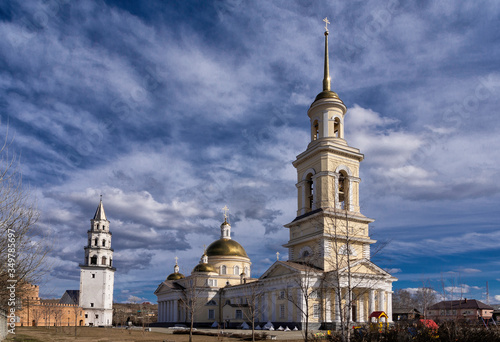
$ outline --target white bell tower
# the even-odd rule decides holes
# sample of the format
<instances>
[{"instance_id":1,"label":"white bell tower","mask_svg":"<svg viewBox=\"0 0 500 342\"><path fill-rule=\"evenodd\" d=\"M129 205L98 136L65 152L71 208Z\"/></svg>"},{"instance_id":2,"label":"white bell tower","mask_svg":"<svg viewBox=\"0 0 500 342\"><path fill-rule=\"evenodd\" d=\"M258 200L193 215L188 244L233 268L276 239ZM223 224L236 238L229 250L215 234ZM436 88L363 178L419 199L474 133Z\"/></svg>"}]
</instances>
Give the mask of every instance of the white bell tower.
<instances>
[{"instance_id":1,"label":"white bell tower","mask_svg":"<svg viewBox=\"0 0 500 342\"><path fill-rule=\"evenodd\" d=\"M106 218L104 210L101 195L101 200L94 216L91 220L91 228L88 232L88 245L84 248L85 252L85 260L83 264L80 264L81 271L80 276L80 289L79 304L85 311L85 325L96 326L108 326L112 325L113 310L112 306L113 302L114 275L115 269L113 266L113 250L111 247L111 239L112 235L109 229L109 222Z\"/></svg>"}]
</instances>

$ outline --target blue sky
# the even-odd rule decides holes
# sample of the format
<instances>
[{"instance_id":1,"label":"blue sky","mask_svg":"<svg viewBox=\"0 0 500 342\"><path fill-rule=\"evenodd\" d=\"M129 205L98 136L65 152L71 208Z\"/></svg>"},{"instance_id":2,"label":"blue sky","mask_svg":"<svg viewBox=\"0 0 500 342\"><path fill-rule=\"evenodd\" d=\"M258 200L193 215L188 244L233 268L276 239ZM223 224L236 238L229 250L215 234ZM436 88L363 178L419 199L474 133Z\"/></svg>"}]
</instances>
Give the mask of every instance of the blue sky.
<instances>
[{"instance_id":1,"label":"blue sky","mask_svg":"<svg viewBox=\"0 0 500 342\"><path fill-rule=\"evenodd\" d=\"M229 205L233 237L244 246L252 260L253 276L258 276L271 265L278 250L286 258L287 230L282 226L296 217L296 172L290 162L307 147L309 127L307 109L321 89L323 64L323 17L330 17L330 64L333 88L349 108L346 120L346 141L366 154L361 166L361 211L376 220L371 226L371 236L388 244L373 260L400 279L393 287L413 289L429 283L438 291L461 293L468 297L484 300L488 281L491 302L500 302L500 167L498 108L500 104L500 5L496 0L461 3L454 1L343 1L150 1L144 2L55 0L51 1L9 1L0 3L0 133L14 138L11 150L20 154L24 181L36 197L41 216L36 233L54 240L50 274L42 285L41 295L55 297L79 286L79 263L83 261L86 234L101 193L113 235L115 255L115 300L120 302L132 295L153 301L155 288L172 270L176 255L182 272L188 275L199 259L204 247L219 237L223 205Z\"/></svg>"}]
</instances>

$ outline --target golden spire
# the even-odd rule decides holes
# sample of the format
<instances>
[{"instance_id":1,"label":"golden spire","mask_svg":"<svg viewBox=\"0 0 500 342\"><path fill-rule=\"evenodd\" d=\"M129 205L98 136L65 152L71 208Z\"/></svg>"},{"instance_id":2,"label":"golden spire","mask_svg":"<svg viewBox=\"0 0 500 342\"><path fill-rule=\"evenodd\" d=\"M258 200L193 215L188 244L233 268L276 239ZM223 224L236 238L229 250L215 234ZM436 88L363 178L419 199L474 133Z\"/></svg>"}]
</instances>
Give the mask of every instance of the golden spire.
<instances>
[{"instance_id":1,"label":"golden spire","mask_svg":"<svg viewBox=\"0 0 500 342\"><path fill-rule=\"evenodd\" d=\"M325 23L325 33L324 31L325 39L325 54L324 69L323 90L324 91L330 91L330 84L329 65L328 44L328 35L329 33L327 25L330 24L326 16L323 20Z\"/></svg>"},{"instance_id":2,"label":"golden spire","mask_svg":"<svg viewBox=\"0 0 500 342\"><path fill-rule=\"evenodd\" d=\"M321 99L328 98L332 98L340 100L338 96L335 92L331 91L331 79L329 73L329 64L328 41L328 37L329 33L327 25L331 23L329 21L326 16L323 20L325 23L325 33L324 31L325 39L325 46L324 65L324 69L323 88L322 92L317 95L314 102Z\"/></svg>"}]
</instances>

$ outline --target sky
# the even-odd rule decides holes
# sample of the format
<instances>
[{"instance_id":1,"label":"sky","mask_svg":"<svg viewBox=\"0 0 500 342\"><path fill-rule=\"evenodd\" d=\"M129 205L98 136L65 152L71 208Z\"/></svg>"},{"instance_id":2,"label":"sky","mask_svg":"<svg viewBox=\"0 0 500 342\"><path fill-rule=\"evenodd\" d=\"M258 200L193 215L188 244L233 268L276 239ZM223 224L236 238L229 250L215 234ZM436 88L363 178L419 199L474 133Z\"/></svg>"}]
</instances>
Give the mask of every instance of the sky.
<instances>
[{"instance_id":1,"label":"sky","mask_svg":"<svg viewBox=\"0 0 500 342\"><path fill-rule=\"evenodd\" d=\"M360 149L365 158L360 167L361 213L376 220L370 226L371 237L385 246L372 260L398 278L394 290L432 286L437 292L487 301L487 283L490 303L500 303L500 134L500 3L496 1L320 1L112 1L1 1L0 7L0 136L13 140L8 151L19 156L24 186L29 187L41 215L32 239L48 238L53 245L46 278L40 284L42 297L60 297L66 289L79 289L79 263L83 262L88 230L101 194L113 237L116 302L125 302L132 296L155 302L154 290L172 271L177 255L181 273L189 274L201 257L204 247L220 237L221 208L228 205L233 238L242 244L252 261L252 276L260 276L277 258L287 259L288 230L282 226L294 220L297 208L296 172L291 163L306 148L310 138L307 109L322 88L325 16L329 18L330 71L333 89L348 107L345 122L345 137L349 145Z\"/></svg>"}]
</instances>

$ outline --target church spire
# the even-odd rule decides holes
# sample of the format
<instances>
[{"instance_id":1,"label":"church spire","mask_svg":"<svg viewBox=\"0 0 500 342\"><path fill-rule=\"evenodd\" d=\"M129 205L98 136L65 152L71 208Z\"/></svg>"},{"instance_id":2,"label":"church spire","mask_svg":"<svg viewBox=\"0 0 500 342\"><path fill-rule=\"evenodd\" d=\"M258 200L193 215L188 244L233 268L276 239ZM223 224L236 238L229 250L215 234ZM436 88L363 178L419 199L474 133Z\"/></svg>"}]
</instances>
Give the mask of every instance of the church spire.
<instances>
[{"instance_id":1,"label":"church spire","mask_svg":"<svg viewBox=\"0 0 500 342\"><path fill-rule=\"evenodd\" d=\"M325 30L324 34L325 38L325 42L324 65L324 69L323 88L322 92L317 95L313 103L321 99L328 98L332 98L339 99L338 95L335 92L331 91L331 80L329 72L329 62L328 39L329 31L327 25L331 23L329 21L326 16L323 20L325 23Z\"/></svg>"},{"instance_id":2,"label":"church spire","mask_svg":"<svg viewBox=\"0 0 500 342\"><path fill-rule=\"evenodd\" d=\"M101 194L100 202L95 213L93 220L106 220L106 216L104 210L102 200L102 196Z\"/></svg>"},{"instance_id":3,"label":"church spire","mask_svg":"<svg viewBox=\"0 0 500 342\"><path fill-rule=\"evenodd\" d=\"M327 25L330 23L327 18L326 16L323 20L325 23L325 33L324 31L325 39L325 47L324 68L323 90L324 91L330 91L330 81L331 81L329 73L329 65L328 44L328 35L329 33Z\"/></svg>"}]
</instances>

